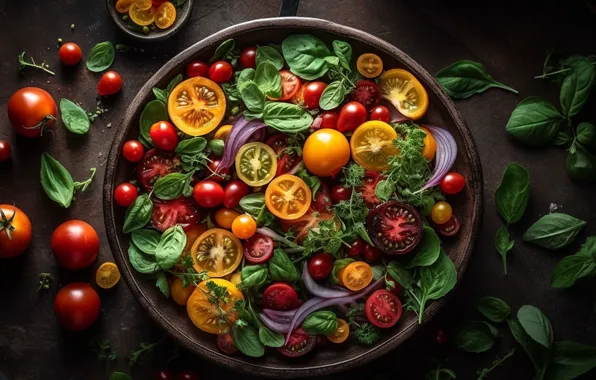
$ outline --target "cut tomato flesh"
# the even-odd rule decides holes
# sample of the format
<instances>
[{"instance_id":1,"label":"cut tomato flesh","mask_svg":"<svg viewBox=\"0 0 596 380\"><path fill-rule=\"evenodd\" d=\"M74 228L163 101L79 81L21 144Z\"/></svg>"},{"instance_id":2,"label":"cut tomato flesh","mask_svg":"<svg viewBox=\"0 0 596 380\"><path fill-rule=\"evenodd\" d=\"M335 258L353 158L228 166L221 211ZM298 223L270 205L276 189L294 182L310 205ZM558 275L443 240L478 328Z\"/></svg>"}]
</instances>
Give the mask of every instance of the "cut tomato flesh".
<instances>
[{"instance_id":1,"label":"cut tomato flesh","mask_svg":"<svg viewBox=\"0 0 596 380\"><path fill-rule=\"evenodd\" d=\"M153 202L152 220L152 224L154 227L162 232L175 225L180 225L186 232L198 223L200 216L199 210L191 199L182 196L173 200L165 201L155 199Z\"/></svg>"},{"instance_id":2,"label":"cut tomato flesh","mask_svg":"<svg viewBox=\"0 0 596 380\"><path fill-rule=\"evenodd\" d=\"M206 270L209 277L223 277L233 272L239 265L243 256L242 244L238 238L234 236L231 232L223 229L215 228L205 232L196 240L191 249L191 255L193 259L195 269L199 272Z\"/></svg>"}]
</instances>

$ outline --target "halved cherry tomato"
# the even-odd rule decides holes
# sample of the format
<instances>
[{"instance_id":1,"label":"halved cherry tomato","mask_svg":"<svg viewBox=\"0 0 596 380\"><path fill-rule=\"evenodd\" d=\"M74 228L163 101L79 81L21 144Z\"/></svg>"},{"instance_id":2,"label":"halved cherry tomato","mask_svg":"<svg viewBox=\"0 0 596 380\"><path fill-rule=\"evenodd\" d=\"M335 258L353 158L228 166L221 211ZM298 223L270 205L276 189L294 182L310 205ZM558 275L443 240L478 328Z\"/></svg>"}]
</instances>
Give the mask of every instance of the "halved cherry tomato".
<instances>
[{"instance_id":1,"label":"halved cherry tomato","mask_svg":"<svg viewBox=\"0 0 596 380\"><path fill-rule=\"evenodd\" d=\"M304 85L303 94L302 93L304 105L307 109L311 110L319 107L319 101L323 92L327 86L326 82L317 81L315 82L311 82Z\"/></svg>"},{"instance_id":2,"label":"halved cherry tomato","mask_svg":"<svg viewBox=\"0 0 596 380\"><path fill-rule=\"evenodd\" d=\"M242 214L235 218L232 224L232 231L235 236L241 239L248 239L253 236L256 232L257 228L256 222L253 217L247 214Z\"/></svg>"},{"instance_id":3,"label":"halved cherry tomato","mask_svg":"<svg viewBox=\"0 0 596 380\"><path fill-rule=\"evenodd\" d=\"M162 232L175 225L179 224L186 232L195 225L197 224L200 218L200 213L191 198L181 197L168 201L164 201L156 199L153 201L152 224L156 229Z\"/></svg>"},{"instance_id":4,"label":"halved cherry tomato","mask_svg":"<svg viewBox=\"0 0 596 380\"><path fill-rule=\"evenodd\" d=\"M365 306L365 313L369 321L374 325L381 328L388 328L394 326L400 318L402 314L402 304L397 296L386 290L381 289L372 293L367 300Z\"/></svg>"},{"instance_id":5,"label":"halved cherry tomato","mask_svg":"<svg viewBox=\"0 0 596 380\"><path fill-rule=\"evenodd\" d=\"M427 92L419 81L408 71L401 69L394 69L384 72L379 83L382 96L393 104L397 108L400 113L409 118L416 120L420 118L425 114L429 104Z\"/></svg>"},{"instance_id":6,"label":"halved cherry tomato","mask_svg":"<svg viewBox=\"0 0 596 380\"><path fill-rule=\"evenodd\" d=\"M312 208L317 211L323 213L330 212L332 205L331 193L327 184L322 181L319 188L316 192L312 204Z\"/></svg>"},{"instance_id":7,"label":"halved cherry tomato","mask_svg":"<svg viewBox=\"0 0 596 380\"><path fill-rule=\"evenodd\" d=\"M191 249L191 256L194 262L194 268L199 272L207 269L209 277L222 277L234 272L241 262L243 255L243 248L240 240L229 231L219 228L212 228L203 233L194 243Z\"/></svg>"},{"instance_id":8,"label":"halved cherry tomato","mask_svg":"<svg viewBox=\"0 0 596 380\"><path fill-rule=\"evenodd\" d=\"M153 5L151 0L135 0L133 4L141 10L146 10L152 7L152 5Z\"/></svg>"},{"instance_id":9,"label":"halved cherry tomato","mask_svg":"<svg viewBox=\"0 0 596 380\"><path fill-rule=\"evenodd\" d=\"M431 132L427 128L423 127L419 127L425 132L426 132L426 136L424 139L424 146L422 152L423 155L427 160L432 161L436 153L437 144L435 139Z\"/></svg>"},{"instance_id":10,"label":"halved cherry tomato","mask_svg":"<svg viewBox=\"0 0 596 380\"><path fill-rule=\"evenodd\" d=\"M227 229L231 229L233 221L241 214L237 211L229 208L219 208L215 213L214 217L217 224L221 227Z\"/></svg>"},{"instance_id":11,"label":"halved cherry tomato","mask_svg":"<svg viewBox=\"0 0 596 380\"><path fill-rule=\"evenodd\" d=\"M440 186L442 192L449 195L453 195L459 193L464 189L465 185L465 178L460 174L456 172L449 172L442 180Z\"/></svg>"},{"instance_id":12,"label":"halved cherry tomato","mask_svg":"<svg viewBox=\"0 0 596 380\"><path fill-rule=\"evenodd\" d=\"M244 145L240 148L236 156L235 162L236 172L239 178L247 184L254 187L264 185L268 183L275 177L277 170L277 156L271 147L261 142L253 142Z\"/></svg>"},{"instance_id":13,"label":"halved cherry tomato","mask_svg":"<svg viewBox=\"0 0 596 380\"><path fill-rule=\"evenodd\" d=\"M348 338L350 330L349 325L344 319L338 318L337 317L338 326L336 330L330 335L326 336L328 340L334 343L343 343Z\"/></svg>"},{"instance_id":14,"label":"halved cherry tomato","mask_svg":"<svg viewBox=\"0 0 596 380\"><path fill-rule=\"evenodd\" d=\"M200 329L208 333L215 334L224 333L235 320L235 313L233 310L236 302L244 300L242 292L235 287L231 282L221 279L209 279L200 283L189 298L187 304L187 312L192 322ZM214 308L214 297L209 297L210 291L206 284L213 281L214 284L227 290L227 297L217 297L217 304ZM228 317L226 321L222 320L221 315L223 311Z\"/></svg>"},{"instance_id":15,"label":"halved cherry tomato","mask_svg":"<svg viewBox=\"0 0 596 380\"><path fill-rule=\"evenodd\" d=\"M317 337L308 334L305 330L301 328L297 328L291 333L287 344L277 349L278 352L287 357L294 358L302 356L306 354L312 350L315 346L317 341Z\"/></svg>"},{"instance_id":16,"label":"halved cherry tomato","mask_svg":"<svg viewBox=\"0 0 596 380\"><path fill-rule=\"evenodd\" d=\"M176 9L172 3L168 1L166 1L157 8L157 12L155 20L155 25L161 29L165 29L171 26L175 21L177 16Z\"/></svg>"},{"instance_id":17,"label":"halved cherry tomato","mask_svg":"<svg viewBox=\"0 0 596 380\"><path fill-rule=\"evenodd\" d=\"M345 136L337 130L329 129L321 129L311 134L306 140L303 147L303 158L306 168L315 175L325 177L335 175L346 165L350 158L350 149L349 144Z\"/></svg>"},{"instance_id":18,"label":"halved cherry tomato","mask_svg":"<svg viewBox=\"0 0 596 380\"><path fill-rule=\"evenodd\" d=\"M156 149L152 149L147 151L141 161L137 166L137 175L139 182L146 191L151 191L155 183L159 178L168 174L181 171L181 163L179 158L173 153L162 152Z\"/></svg>"},{"instance_id":19,"label":"halved cherry tomato","mask_svg":"<svg viewBox=\"0 0 596 380\"><path fill-rule=\"evenodd\" d=\"M291 99L297 94L301 87L301 80L295 75L288 70L281 70L280 72L282 83L282 96L279 98L273 98L267 97L271 100L276 101L286 101Z\"/></svg>"},{"instance_id":20,"label":"halved cherry tomato","mask_svg":"<svg viewBox=\"0 0 596 380\"><path fill-rule=\"evenodd\" d=\"M224 191L224 198L223 203L225 207L229 208L233 208L238 206L241 199L249 193L250 191L249 187L242 181L238 180L233 180L226 185Z\"/></svg>"},{"instance_id":21,"label":"halved cherry tomato","mask_svg":"<svg viewBox=\"0 0 596 380\"><path fill-rule=\"evenodd\" d=\"M189 299L194 291L196 287L195 285L191 283L184 287L181 279L175 276L170 286L170 290L172 298L178 305L183 306L187 305Z\"/></svg>"},{"instance_id":22,"label":"halved cherry tomato","mask_svg":"<svg viewBox=\"0 0 596 380\"><path fill-rule=\"evenodd\" d=\"M219 139L224 141L224 143L227 139L230 133L233 126L231 125L224 125L217 129L217 130L214 135L214 139Z\"/></svg>"},{"instance_id":23,"label":"halved cherry tomato","mask_svg":"<svg viewBox=\"0 0 596 380\"><path fill-rule=\"evenodd\" d=\"M357 68L360 74L367 78L374 78L381 74L383 67L383 63L380 57L375 54L371 53L366 53L361 55L360 55L357 61Z\"/></svg>"},{"instance_id":24,"label":"halved cherry tomato","mask_svg":"<svg viewBox=\"0 0 596 380\"><path fill-rule=\"evenodd\" d=\"M129 8L129 15L132 21L136 24L140 26L147 26L151 24L155 21L156 11L151 5L151 1L149 1L149 8L143 10L139 8L136 4L132 4Z\"/></svg>"},{"instance_id":25,"label":"halved cherry tomato","mask_svg":"<svg viewBox=\"0 0 596 380\"><path fill-rule=\"evenodd\" d=\"M111 289L120 281L121 275L119 270L115 263L111 262L105 262L100 266L96 272L96 282L99 287L103 289Z\"/></svg>"},{"instance_id":26,"label":"halved cherry tomato","mask_svg":"<svg viewBox=\"0 0 596 380\"><path fill-rule=\"evenodd\" d=\"M282 282L277 282L268 286L263 293L262 301L263 303L263 308L281 311L293 310L298 307L298 296L296 290L289 284Z\"/></svg>"},{"instance_id":27,"label":"halved cherry tomato","mask_svg":"<svg viewBox=\"0 0 596 380\"><path fill-rule=\"evenodd\" d=\"M373 274L372 269L369 264L362 261L357 261L349 264L338 272L338 277L341 284L350 290L355 291L361 290L368 286L372 280Z\"/></svg>"},{"instance_id":28,"label":"halved cherry tomato","mask_svg":"<svg viewBox=\"0 0 596 380\"><path fill-rule=\"evenodd\" d=\"M128 140L123 146L122 151L124 158L128 161L133 163L138 162L143 158L144 152L144 147L139 141L135 140Z\"/></svg>"},{"instance_id":29,"label":"halved cherry tomato","mask_svg":"<svg viewBox=\"0 0 596 380\"><path fill-rule=\"evenodd\" d=\"M355 86L349 94L348 97L349 100L358 102L364 106L367 111L371 111L380 102L381 98L381 94L379 88L375 82L368 80L360 80L355 83Z\"/></svg>"},{"instance_id":30,"label":"halved cherry tomato","mask_svg":"<svg viewBox=\"0 0 596 380\"><path fill-rule=\"evenodd\" d=\"M155 123L151 126L149 131L151 139L157 148L163 151L171 152L175 150L178 144L178 137L175 129L173 125L167 121L162 121Z\"/></svg>"},{"instance_id":31,"label":"halved cherry tomato","mask_svg":"<svg viewBox=\"0 0 596 380\"><path fill-rule=\"evenodd\" d=\"M337 125L339 117L339 112L335 110L330 110L332 111L326 111L321 114L321 123L320 127L321 129L326 128L333 129L337 129Z\"/></svg>"},{"instance_id":32,"label":"halved cherry tomato","mask_svg":"<svg viewBox=\"0 0 596 380\"><path fill-rule=\"evenodd\" d=\"M221 83L228 82L232 78L233 74L233 69L230 63L224 60L215 62L210 66L209 71L209 78L213 81L217 83Z\"/></svg>"},{"instance_id":33,"label":"halved cherry tomato","mask_svg":"<svg viewBox=\"0 0 596 380\"><path fill-rule=\"evenodd\" d=\"M192 61L192 62L188 64L187 68L186 73L189 78L200 76L201 77L208 77L209 66L207 63L200 61Z\"/></svg>"},{"instance_id":34,"label":"halved cherry tomato","mask_svg":"<svg viewBox=\"0 0 596 380\"><path fill-rule=\"evenodd\" d=\"M235 344L232 336L230 332L218 334L216 342L219 350L223 353L227 355L233 355L238 352L238 350Z\"/></svg>"},{"instance_id":35,"label":"halved cherry tomato","mask_svg":"<svg viewBox=\"0 0 596 380\"><path fill-rule=\"evenodd\" d=\"M256 68L256 57L257 51L256 47L253 46L245 48L241 53L240 56L240 62L244 68Z\"/></svg>"},{"instance_id":36,"label":"halved cherry tomato","mask_svg":"<svg viewBox=\"0 0 596 380\"><path fill-rule=\"evenodd\" d=\"M117 0L116 5L116 10L120 13L126 13L130 10L129 9L131 6L136 0Z\"/></svg>"},{"instance_id":37,"label":"halved cherry tomato","mask_svg":"<svg viewBox=\"0 0 596 380\"><path fill-rule=\"evenodd\" d=\"M431 214L431 218L434 223L440 225L445 223L449 221L453 215L452 208L450 204L444 201L440 201L435 204L432 209Z\"/></svg>"},{"instance_id":38,"label":"halved cherry tomato","mask_svg":"<svg viewBox=\"0 0 596 380\"><path fill-rule=\"evenodd\" d=\"M280 133L272 136L266 141L266 145L272 148L277 156L277 166L276 177L287 173L293 169L294 167L302 162L302 157L294 150L286 149L288 145L288 136L284 134Z\"/></svg>"},{"instance_id":39,"label":"halved cherry tomato","mask_svg":"<svg viewBox=\"0 0 596 380\"><path fill-rule=\"evenodd\" d=\"M303 180L293 175L285 174L274 179L267 187L265 194L265 203L270 212L281 219L288 220L292 220L297 219L304 215L309 209L312 195L310 189Z\"/></svg>"},{"instance_id":40,"label":"halved cherry tomato","mask_svg":"<svg viewBox=\"0 0 596 380\"><path fill-rule=\"evenodd\" d=\"M380 105L372 109L369 119L372 120L379 120L384 122L389 123L391 119L391 115L390 111L387 107Z\"/></svg>"},{"instance_id":41,"label":"halved cherry tomato","mask_svg":"<svg viewBox=\"0 0 596 380\"><path fill-rule=\"evenodd\" d=\"M376 120L374 121L369 121L363 124L355 130L350 140L350 144L352 157L358 164L368 170L375 172L381 172L389 168L389 157L397 154L399 150L393 145L393 140L397 138L397 133L389 124Z\"/></svg>"},{"instance_id":42,"label":"halved cherry tomato","mask_svg":"<svg viewBox=\"0 0 596 380\"><path fill-rule=\"evenodd\" d=\"M366 121L367 117L367 111L365 107L360 103L356 101L353 101L348 103L343 106L340 112L338 121L337 126L337 130L342 133L351 132L358 128L362 124Z\"/></svg>"},{"instance_id":43,"label":"halved cherry tomato","mask_svg":"<svg viewBox=\"0 0 596 380\"><path fill-rule=\"evenodd\" d=\"M375 207L381 203L380 199L376 196L376 187L379 182L386 178L378 173L371 171L367 171L365 174L365 178L363 186L359 190L360 194L362 198L366 203L367 207L371 208Z\"/></svg>"},{"instance_id":44,"label":"halved cherry tomato","mask_svg":"<svg viewBox=\"0 0 596 380\"><path fill-rule=\"evenodd\" d=\"M438 233L442 236L447 237L451 237L455 235L459 232L461 225L457 217L454 213L449 220L445 223L438 225L433 223L433 226Z\"/></svg>"},{"instance_id":45,"label":"halved cherry tomato","mask_svg":"<svg viewBox=\"0 0 596 380\"><path fill-rule=\"evenodd\" d=\"M244 244L244 255L247 260L248 261L254 264L259 264L268 261L272 257L274 249L274 242L270 237L257 233L247 240Z\"/></svg>"},{"instance_id":46,"label":"halved cherry tomato","mask_svg":"<svg viewBox=\"0 0 596 380\"><path fill-rule=\"evenodd\" d=\"M173 123L183 132L193 136L199 136L207 134L214 130L219 124L225 115L226 103L225 96L220 86L211 80L203 77L196 77L185 80L175 87L172 91L168 99L168 113Z\"/></svg>"}]
</instances>

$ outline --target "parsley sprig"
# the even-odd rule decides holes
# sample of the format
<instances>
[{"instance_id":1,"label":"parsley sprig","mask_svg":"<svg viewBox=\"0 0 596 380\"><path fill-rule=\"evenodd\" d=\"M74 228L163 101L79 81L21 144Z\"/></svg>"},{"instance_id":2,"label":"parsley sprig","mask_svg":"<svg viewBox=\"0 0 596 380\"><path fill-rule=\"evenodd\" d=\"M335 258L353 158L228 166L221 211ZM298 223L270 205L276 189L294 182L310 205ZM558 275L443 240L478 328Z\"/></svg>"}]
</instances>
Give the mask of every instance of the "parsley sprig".
<instances>
[{"instance_id":1,"label":"parsley sprig","mask_svg":"<svg viewBox=\"0 0 596 380\"><path fill-rule=\"evenodd\" d=\"M364 323L359 323L356 321L356 317L364 312L365 304L356 304L351 307L345 315L349 323L352 327L351 331L354 336L361 344L368 345L373 345L381 338L381 334L379 329L368 322Z\"/></svg>"},{"instance_id":2,"label":"parsley sprig","mask_svg":"<svg viewBox=\"0 0 596 380\"><path fill-rule=\"evenodd\" d=\"M183 287L186 287L193 283L196 286L201 282L208 279L207 271L198 272L194 269L193 262L192 258L187 255L182 258L182 263L185 269L185 272L180 272L168 270L168 274L169 273L179 278L182 282Z\"/></svg>"},{"instance_id":3,"label":"parsley sprig","mask_svg":"<svg viewBox=\"0 0 596 380\"><path fill-rule=\"evenodd\" d=\"M113 348L109 339L100 340L96 339L91 342L91 350L96 354L98 359L101 361L108 359L111 361L115 360L117 357L116 351Z\"/></svg>"}]
</instances>

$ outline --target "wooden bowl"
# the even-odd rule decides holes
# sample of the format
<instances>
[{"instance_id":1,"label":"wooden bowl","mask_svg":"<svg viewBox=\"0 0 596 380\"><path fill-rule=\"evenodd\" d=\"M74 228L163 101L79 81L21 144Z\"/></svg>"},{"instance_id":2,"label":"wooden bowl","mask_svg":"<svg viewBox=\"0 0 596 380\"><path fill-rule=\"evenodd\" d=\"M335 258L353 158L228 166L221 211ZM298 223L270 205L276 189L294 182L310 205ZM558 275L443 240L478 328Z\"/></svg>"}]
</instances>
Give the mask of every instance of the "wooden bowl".
<instances>
[{"instance_id":1,"label":"wooden bowl","mask_svg":"<svg viewBox=\"0 0 596 380\"><path fill-rule=\"evenodd\" d=\"M221 365L240 371L269 377L282 378L322 375L342 371L368 362L395 348L412 336L420 327L413 313L406 313L394 328L384 332L383 337L379 343L371 347L350 343L338 345L329 344L316 349L315 353L294 359L285 358L273 350L261 358L256 359L238 355L232 357L221 354L216 347L215 336L204 333L194 326L187 315L186 309L165 298L155 286L153 281L135 271L130 264L126 253L130 239L121 232L124 216L124 209L114 204L113 195L115 185L129 180L133 175L133 165L121 158L121 149L124 142L129 139L137 138L139 118L144 105L153 98L152 87L164 88L175 75L185 72L186 64L195 59L208 60L220 42L229 38L235 38L238 47L280 42L288 35L294 33L310 33L319 37L330 46L333 39L341 39L351 42L356 57L365 52L372 52L379 55L387 68L402 67L413 73L427 89L431 104L423 122L447 128L455 137L459 150L453 170L463 174L467 180L466 188L461 194L450 199L462 224L459 234L455 239L445 241L444 247L455 264L460 279L469 261L479 229L482 211L483 186L480 161L472 136L456 106L429 73L401 50L367 33L323 20L310 18L289 17L256 20L229 27L195 44L172 59L159 70L141 89L126 112L111 147L104 183L104 209L106 228L112 252L126 282L135 296L157 324L163 328L177 341L191 351ZM424 314L424 322L428 321L438 312L445 300L429 304Z\"/></svg>"}]
</instances>

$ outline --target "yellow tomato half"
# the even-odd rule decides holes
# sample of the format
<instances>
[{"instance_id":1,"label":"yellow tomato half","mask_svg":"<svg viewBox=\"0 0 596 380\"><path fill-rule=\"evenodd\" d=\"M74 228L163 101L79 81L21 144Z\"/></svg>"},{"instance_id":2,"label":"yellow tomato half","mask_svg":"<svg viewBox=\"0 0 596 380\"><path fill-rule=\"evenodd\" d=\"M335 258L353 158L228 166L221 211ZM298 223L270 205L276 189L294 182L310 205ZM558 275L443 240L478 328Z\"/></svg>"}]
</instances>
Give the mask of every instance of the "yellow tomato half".
<instances>
[{"instance_id":1,"label":"yellow tomato half","mask_svg":"<svg viewBox=\"0 0 596 380\"><path fill-rule=\"evenodd\" d=\"M283 220L294 220L300 218L309 210L312 194L310 189L304 181L296 176L288 174L284 174L274 179L267 187L265 194L265 200L266 206L271 213Z\"/></svg>"},{"instance_id":2,"label":"yellow tomato half","mask_svg":"<svg viewBox=\"0 0 596 380\"><path fill-rule=\"evenodd\" d=\"M156 26L161 29L165 29L171 26L175 22L176 18L176 9L172 3L168 1L166 1L157 8L157 12L156 16L155 21Z\"/></svg>"},{"instance_id":3,"label":"yellow tomato half","mask_svg":"<svg viewBox=\"0 0 596 380\"><path fill-rule=\"evenodd\" d=\"M374 78L381 74L383 67L383 63L380 57L375 54L371 53L366 53L361 55L360 55L357 61L357 68L360 74L367 78Z\"/></svg>"},{"instance_id":4,"label":"yellow tomato half","mask_svg":"<svg viewBox=\"0 0 596 380\"><path fill-rule=\"evenodd\" d=\"M152 6L147 9L143 10L137 7L135 2L129 8L129 15L132 21L136 24L140 26L147 26L151 24L155 21L156 11Z\"/></svg>"},{"instance_id":5,"label":"yellow tomato half","mask_svg":"<svg viewBox=\"0 0 596 380\"><path fill-rule=\"evenodd\" d=\"M429 102L427 92L419 81L408 71L401 69L393 69L387 71L381 75L379 85L382 96L389 101L405 116L415 120L421 118L427 110Z\"/></svg>"},{"instance_id":6,"label":"yellow tomato half","mask_svg":"<svg viewBox=\"0 0 596 380\"><path fill-rule=\"evenodd\" d=\"M357 261L351 263L342 269L338 272L338 276L341 284L350 290L354 291L358 291L363 289L371 283L373 275L372 269L368 263L361 261Z\"/></svg>"},{"instance_id":7,"label":"yellow tomato half","mask_svg":"<svg viewBox=\"0 0 596 380\"><path fill-rule=\"evenodd\" d=\"M348 338L350 330L349 325L344 319L338 318L337 317L338 326L336 330L330 335L327 336L328 340L329 340L334 343L343 343Z\"/></svg>"},{"instance_id":8,"label":"yellow tomato half","mask_svg":"<svg viewBox=\"0 0 596 380\"><path fill-rule=\"evenodd\" d=\"M206 270L209 277L222 277L235 271L242 259L243 255L243 248L240 240L229 231L219 228L212 228L203 233L194 243L191 249L191 255L194 262L194 268L199 272Z\"/></svg>"},{"instance_id":9,"label":"yellow tomato half","mask_svg":"<svg viewBox=\"0 0 596 380\"><path fill-rule=\"evenodd\" d=\"M350 140L350 145L352 157L358 164L368 170L376 172L381 172L389 168L388 161L390 156L395 156L398 152L392 141L397 138L397 133L390 125L382 121L376 120L366 122L358 127L354 132Z\"/></svg>"},{"instance_id":10,"label":"yellow tomato half","mask_svg":"<svg viewBox=\"0 0 596 380\"><path fill-rule=\"evenodd\" d=\"M260 142L253 142L241 146L236 156L235 163L236 173L241 180L250 186L261 186L270 182L275 176L277 169L277 155L270 146Z\"/></svg>"},{"instance_id":11,"label":"yellow tomato half","mask_svg":"<svg viewBox=\"0 0 596 380\"><path fill-rule=\"evenodd\" d=\"M187 312L192 322L200 329L208 333L214 334L218 334L226 331L235 320L236 316L233 310L236 302L244 299L242 292L235 287L231 282L221 279L209 279L200 283L189 298L187 304ZM225 288L227 292L226 296L215 300L207 285L208 282L212 282L217 286Z\"/></svg>"}]
</instances>

